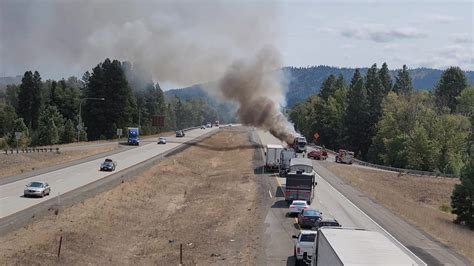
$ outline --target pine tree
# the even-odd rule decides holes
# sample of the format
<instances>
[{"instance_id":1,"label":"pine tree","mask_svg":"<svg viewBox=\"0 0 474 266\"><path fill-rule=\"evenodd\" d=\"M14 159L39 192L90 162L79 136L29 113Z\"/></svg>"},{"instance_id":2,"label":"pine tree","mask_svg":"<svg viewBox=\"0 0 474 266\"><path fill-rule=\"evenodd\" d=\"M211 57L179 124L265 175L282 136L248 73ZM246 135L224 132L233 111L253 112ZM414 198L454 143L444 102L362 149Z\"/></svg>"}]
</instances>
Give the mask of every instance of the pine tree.
<instances>
[{"instance_id":1,"label":"pine tree","mask_svg":"<svg viewBox=\"0 0 474 266\"><path fill-rule=\"evenodd\" d=\"M86 92L86 97L93 98L105 98L105 101L88 100L84 102L82 107L83 117L89 139L94 140L99 139L102 135L106 138L114 138L116 133L111 125L115 124L117 128L124 128L133 126L137 126L138 119L134 122L134 118L137 114L137 103L126 78L120 62L116 60L112 61L107 59L103 62L95 67L89 79L89 83Z\"/></svg>"},{"instance_id":2,"label":"pine tree","mask_svg":"<svg viewBox=\"0 0 474 266\"><path fill-rule=\"evenodd\" d=\"M456 97L467 87L467 79L464 72L458 67L450 67L444 71L440 79L435 91L436 99L439 107L448 107L453 113L456 109L457 103Z\"/></svg>"},{"instance_id":3,"label":"pine tree","mask_svg":"<svg viewBox=\"0 0 474 266\"><path fill-rule=\"evenodd\" d=\"M334 92L336 89L335 85L336 81L336 77L332 74L328 76L328 77L322 84L321 89L319 95L322 99L327 100L330 96L334 94Z\"/></svg>"},{"instance_id":4,"label":"pine tree","mask_svg":"<svg viewBox=\"0 0 474 266\"><path fill-rule=\"evenodd\" d=\"M408 94L412 92L414 90L411 78L406 65L403 65L403 68L398 72L398 76L396 78L395 85L394 83L393 90L398 94Z\"/></svg>"},{"instance_id":5,"label":"pine tree","mask_svg":"<svg viewBox=\"0 0 474 266\"><path fill-rule=\"evenodd\" d=\"M41 145L48 145L55 144L59 143L61 134L63 133L63 123L64 119L55 106L48 106L41 111L39 118L39 124L37 132L38 139L35 140L36 144Z\"/></svg>"},{"instance_id":6,"label":"pine tree","mask_svg":"<svg viewBox=\"0 0 474 266\"><path fill-rule=\"evenodd\" d=\"M26 147L29 145L31 141L29 137L29 132L28 128L25 124L23 118L19 117L13 121L13 126L11 131L8 136L8 144L12 147L16 146L17 142L16 138L15 137L15 132L21 132L22 134L21 138L18 141L18 146L21 147Z\"/></svg>"},{"instance_id":7,"label":"pine tree","mask_svg":"<svg viewBox=\"0 0 474 266\"><path fill-rule=\"evenodd\" d=\"M376 64L373 64L371 68L369 68L367 73L365 85L367 92L368 101L369 105L369 119L368 123L369 127L368 129L369 135L369 139L372 139L376 132L376 125L380 118L382 111L382 106L381 108L382 101L385 95L385 90L379 78L377 66Z\"/></svg>"},{"instance_id":8,"label":"pine tree","mask_svg":"<svg viewBox=\"0 0 474 266\"><path fill-rule=\"evenodd\" d=\"M361 154L364 159L368 149L368 141L370 141L368 137L368 130L369 114L368 110L369 104L367 98L367 92L361 75L359 69L356 69L350 85L348 97L348 103L344 118L344 122L346 126L346 134L345 139L346 146L357 154Z\"/></svg>"},{"instance_id":9,"label":"pine tree","mask_svg":"<svg viewBox=\"0 0 474 266\"><path fill-rule=\"evenodd\" d=\"M26 71L22 80L22 84L20 85L20 89L18 97L18 115L23 118L28 127L32 129L36 129L38 125L38 118L42 103L41 90L41 77L37 71L34 72L34 74L30 71Z\"/></svg>"},{"instance_id":10,"label":"pine tree","mask_svg":"<svg viewBox=\"0 0 474 266\"><path fill-rule=\"evenodd\" d=\"M334 85L336 92L337 90L346 89L346 83L343 75L341 74L340 73Z\"/></svg>"},{"instance_id":11,"label":"pine tree","mask_svg":"<svg viewBox=\"0 0 474 266\"><path fill-rule=\"evenodd\" d=\"M387 65L388 64L384 62L381 68L378 73L378 75L384 89L385 94L388 94L391 90L392 92L392 81L389 70Z\"/></svg>"},{"instance_id":12,"label":"pine tree","mask_svg":"<svg viewBox=\"0 0 474 266\"><path fill-rule=\"evenodd\" d=\"M472 157L469 163L464 166L460 179L461 184L456 184L452 194L451 199L452 213L457 215L457 216L454 222L466 224L471 230L474 230L474 160Z\"/></svg>"},{"instance_id":13,"label":"pine tree","mask_svg":"<svg viewBox=\"0 0 474 266\"><path fill-rule=\"evenodd\" d=\"M76 137L76 133L74 125L75 124L71 121L73 120L68 119L65 124L63 133L61 137L61 143L70 143L75 141Z\"/></svg>"}]
</instances>

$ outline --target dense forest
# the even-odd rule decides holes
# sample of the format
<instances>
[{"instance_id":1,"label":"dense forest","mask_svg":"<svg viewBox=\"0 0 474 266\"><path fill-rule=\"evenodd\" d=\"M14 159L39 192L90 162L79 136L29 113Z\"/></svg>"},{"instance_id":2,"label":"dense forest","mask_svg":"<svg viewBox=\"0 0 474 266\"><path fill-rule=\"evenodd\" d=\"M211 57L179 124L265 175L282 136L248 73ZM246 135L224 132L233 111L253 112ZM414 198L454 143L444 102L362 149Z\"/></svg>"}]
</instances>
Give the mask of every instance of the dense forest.
<instances>
[{"instance_id":1,"label":"dense forest","mask_svg":"<svg viewBox=\"0 0 474 266\"><path fill-rule=\"evenodd\" d=\"M135 69L130 63L106 59L91 70L86 72L80 80L74 77L57 81L53 80L43 81L39 72L25 71L20 84L9 84L0 94L0 148L12 147L16 146L15 132L22 132L22 136L18 143L19 147L46 145L75 142L78 138L82 140L110 139L116 137L116 129L139 126L142 134L150 134L200 125L208 121L225 120L219 113L216 107L201 99L181 99L175 96L166 97L158 84L153 83L152 79L143 74L141 69ZM165 115L165 125L161 128L154 127L151 122L154 115Z\"/></svg>"},{"instance_id":2,"label":"dense forest","mask_svg":"<svg viewBox=\"0 0 474 266\"><path fill-rule=\"evenodd\" d=\"M312 95L318 93L323 82L328 76L332 75L337 76L342 75L345 80L350 80L354 74L355 70L354 68L341 68L326 66L315 66L311 67L288 67L282 68L289 78L288 90L286 95L288 107L292 107L296 104L305 100ZM437 69L423 68L417 68L413 69L409 69L408 71L412 80L412 84L415 90L432 90L436 85L441 76L443 71ZM474 85L474 71L466 71L465 74L469 83ZM389 75L393 80L397 75L399 70L389 70ZM368 71L368 68L359 68L361 75L366 75Z\"/></svg>"},{"instance_id":3,"label":"dense forest","mask_svg":"<svg viewBox=\"0 0 474 266\"><path fill-rule=\"evenodd\" d=\"M324 81L318 94L299 104L289 111L289 115L298 130L307 137L313 139L313 135L318 132L320 136L318 142L332 149L344 148L353 150L358 158L376 163L397 167L454 174L458 175L466 162L470 151L467 147L472 146L472 141L474 94L474 88L469 86L464 72L455 66L445 70L433 91L414 90L411 76L406 67L400 70L393 81L385 63L380 69L374 64L364 75L357 69L348 85L343 75L336 76L331 75Z\"/></svg>"}]
</instances>

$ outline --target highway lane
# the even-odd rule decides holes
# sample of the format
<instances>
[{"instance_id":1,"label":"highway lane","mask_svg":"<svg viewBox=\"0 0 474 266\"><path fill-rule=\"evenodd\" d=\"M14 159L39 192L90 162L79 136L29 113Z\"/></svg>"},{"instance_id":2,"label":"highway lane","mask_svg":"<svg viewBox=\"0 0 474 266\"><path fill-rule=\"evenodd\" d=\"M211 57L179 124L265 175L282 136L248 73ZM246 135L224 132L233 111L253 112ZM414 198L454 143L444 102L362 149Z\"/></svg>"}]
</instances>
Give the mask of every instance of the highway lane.
<instances>
[{"instance_id":1,"label":"highway lane","mask_svg":"<svg viewBox=\"0 0 474 266\"><path fill-rule=\"evenodd\" d=\"M343 226L350 227L363 228L368 230L381 232L387 236L398 246L403 250L415 261L420 265L424 265L424 262L415 255L368 216L354 205L328 183L325 179L318 175L317 180L318 184L315 190L316 197L311 204L311 206L323 212L323 216L329 218L336 218ZM267 241L268 245L266 249L267 255L267 260L276 264L289 264L290 258L293 253L293 242L287 239L288 235L287 231L292 229L288 227L288 223L294 223L294 220L286 217L282 218L275 217L275 212L270 211L265 220L267 224L266 239L271 238L271 242ZM263 145L272 144L283 144L267 132L258 131L261 140ZM284 203L283 198L279 198L276 203L284 212L288 206ZM284 186L286 180L275 175L272 175L279 186ZM316 169L321 166L315 165ZM274 240L279 238L279 242ZM280 211L280 216L282 215L282 211ZM279 250L275 253L273 250ZM295 228L291 231L295 232Z\"/></svg>"},{"instance_id":2,"label":"highway lane","mask_svg":"<svg viewBox=\"0 0 474 266\"><path fill-rule=\"evenodd\" d=\"M6 184L0 186L0 219L40 203L48 199L68 192L127 168L151 158L164 152L172 149L186 142L217 129L214 127L205 130L197 129L186 132L186 136L183 138L167 137L167 145L159 145L154 142L150 142L133 149L128 150L108 156L110 158L118 162L117 168L115 172L102 172L98 170L105 157L43 174ZM23 189L27 183L35 180L45 181L49 183L52 188L51 195L43 198L23 198Z\"/></svg>"}]
</instances>

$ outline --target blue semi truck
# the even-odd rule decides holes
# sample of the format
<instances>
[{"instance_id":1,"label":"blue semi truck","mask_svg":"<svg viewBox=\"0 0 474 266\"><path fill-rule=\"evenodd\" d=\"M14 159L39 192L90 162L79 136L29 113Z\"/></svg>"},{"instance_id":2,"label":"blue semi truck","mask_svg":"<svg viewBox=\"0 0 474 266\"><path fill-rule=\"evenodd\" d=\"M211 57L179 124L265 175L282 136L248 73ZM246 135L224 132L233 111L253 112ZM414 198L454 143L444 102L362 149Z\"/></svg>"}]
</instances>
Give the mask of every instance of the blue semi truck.
<instances>
[{"instance_id":1,"label":"blue semi truck","mask_svg":"<svg viewBox=\"0 0 474 266\"><path fill-rule=\"evenodd\" d=\"M139 134L139 128L135 128L129 127L127 130L127 135L128 139L127 143L130 145L136 145L138 146L140 141Z\"/></svg>"}]
</instances>

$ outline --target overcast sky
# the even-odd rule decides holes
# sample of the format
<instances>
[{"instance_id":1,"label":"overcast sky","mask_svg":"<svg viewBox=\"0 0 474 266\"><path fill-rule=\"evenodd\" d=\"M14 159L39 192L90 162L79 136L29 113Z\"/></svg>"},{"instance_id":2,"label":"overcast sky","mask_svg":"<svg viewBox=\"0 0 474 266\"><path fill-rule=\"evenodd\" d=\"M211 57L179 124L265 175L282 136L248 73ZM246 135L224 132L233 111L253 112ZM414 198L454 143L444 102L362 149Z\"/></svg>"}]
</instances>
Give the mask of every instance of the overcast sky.
<instances>
[{"instance_id":1,"label":"overcast sky","mask_svg":"<svg viewBox=\"0 0 474 266\"><path fill-rule=\"evenodd\" d=\"M175 0L159 5L151 1L143 1L139 4L123 1L118 5L109 0L93 1L48 1L0 0L0 76L10 76L22 74L27 70L38 70L44 78L57 78L80 75L108 57L126 60L160 61L160 65L172 61L177 63L167 68L153 67L153 75L163 82L179 83L194 82L209 78L210 74L220 74L217 68L222 68L232 60L259 50L262 46L270 45L280 52L283 66L302 66L325 65L343 67L367 67L374 63L387 62L390 69L399 68L404 64L411 68L420 67L445 68L454 64L465 70L474 70L474 5L474 1L296 1L289 0L271 1L245 1L244 6L234 1L219 1L217 6L213 1L190 1L177 4ZM209 71L196 71L217 61ZM162 43L156 51L148 43ZM186 68L190 69L177 76L172 74ZM183 60L183 52L188 56Z\"/></svg>"}]
</instances>

